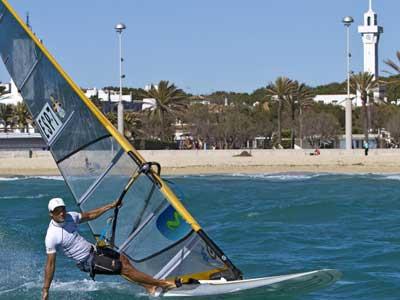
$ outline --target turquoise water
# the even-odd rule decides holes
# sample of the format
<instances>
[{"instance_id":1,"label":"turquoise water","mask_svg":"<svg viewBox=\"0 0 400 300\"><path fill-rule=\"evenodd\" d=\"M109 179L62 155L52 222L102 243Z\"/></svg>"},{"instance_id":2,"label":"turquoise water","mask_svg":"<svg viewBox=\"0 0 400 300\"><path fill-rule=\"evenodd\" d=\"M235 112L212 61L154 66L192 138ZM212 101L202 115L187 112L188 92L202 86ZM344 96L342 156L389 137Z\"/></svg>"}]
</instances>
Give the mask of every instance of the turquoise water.
<instances>
[{"instance_id":1,"label":"turquoise water","mask_svg":"<svg viewBox=\"0 0 400 300\"><path fill-rule=\"evenodd\" d=\"M247 277L257 277L277 275L327 268L340 269L343 273L342 280L327 288L313 293L284 299L314 300L353 299L373 300L382 299L399 299L400 283L400 229L399 175L336 175L314 174L242 175L238 174L231 176L184 176L167 178L178 184L186 197L185 204L212 238L220 245ZM15 177L0 179L0 299L39 299L42 284L45 254L43 241L49 220L46 207L49 197L63 196L71 210L75 206L64 182L59 177ZM51 299L148 299L139 288L125 282L118 277L98 276L95 282L89 280L86 274L80 272L70 260L58 254L55 278L51 290ZM83 224L81 231L84 236L90 238L88 226Z\"/></svg>"}]
</instances>

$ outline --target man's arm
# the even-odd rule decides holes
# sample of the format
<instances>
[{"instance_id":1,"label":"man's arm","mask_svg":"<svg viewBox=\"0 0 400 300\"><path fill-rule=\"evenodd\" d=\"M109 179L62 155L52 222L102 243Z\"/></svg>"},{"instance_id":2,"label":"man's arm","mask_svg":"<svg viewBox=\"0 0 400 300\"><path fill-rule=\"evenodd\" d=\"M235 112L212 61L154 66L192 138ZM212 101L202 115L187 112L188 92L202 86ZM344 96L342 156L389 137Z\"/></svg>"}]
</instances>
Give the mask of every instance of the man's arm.
<instances>
[{"instance_id":1,"label":"man's arm","mask_svg":"<svg viewBox=\"0 0 400 300\"><path fill-rule=\"evenodd\" d=\"M115 201L102 207L86 212L82 212L81 215L80 223L81 223L93 220L99 217L104 213L109 210L115 208L118 204L118 200Z\"/></svg>"},{"instance_id":2,"label":"man's arm","mask_svg":"<svg viewBox=\"0 0 400 300\"><path fill-rule=\"evenodd\" d=\"M42 292L42 300L47 300L48 298L48 292L54 275L56 258L56 253L50 253L52 254L47 254L47 259L45 269L45 274L43 287Z\"/></svg>"}]
</instances>

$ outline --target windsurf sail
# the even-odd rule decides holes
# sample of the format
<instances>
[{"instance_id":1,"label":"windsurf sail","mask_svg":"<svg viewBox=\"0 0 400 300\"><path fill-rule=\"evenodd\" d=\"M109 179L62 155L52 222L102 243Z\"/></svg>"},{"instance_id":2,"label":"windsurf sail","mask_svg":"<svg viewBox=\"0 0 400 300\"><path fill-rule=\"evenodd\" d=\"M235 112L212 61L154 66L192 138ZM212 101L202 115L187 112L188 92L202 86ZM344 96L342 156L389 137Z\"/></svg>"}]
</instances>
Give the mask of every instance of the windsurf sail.
<instances>
[{"instance_id":1,"label":"windsurf sail","mask_svg":"<svg viewBox=\"0 0 400 300\"><path fill-rule=\"evenodd\" d=\"M88 223L93 234L98 239L103 239L128 257L133 265L141 271L161 279L179 276L185 279L216 279L223 277L229 280L241 279L242 274L216 244L211 240L158 173L112 125L65 72L21 19L6 0L0 0L0 55L8 71L20 92L68 187L81 210L86 211L96 208L118 198L123 199L123 205L116 214L111 211ZM107 227L111 227L111 236L107 234Z\"/></svg>"}]
</instances>

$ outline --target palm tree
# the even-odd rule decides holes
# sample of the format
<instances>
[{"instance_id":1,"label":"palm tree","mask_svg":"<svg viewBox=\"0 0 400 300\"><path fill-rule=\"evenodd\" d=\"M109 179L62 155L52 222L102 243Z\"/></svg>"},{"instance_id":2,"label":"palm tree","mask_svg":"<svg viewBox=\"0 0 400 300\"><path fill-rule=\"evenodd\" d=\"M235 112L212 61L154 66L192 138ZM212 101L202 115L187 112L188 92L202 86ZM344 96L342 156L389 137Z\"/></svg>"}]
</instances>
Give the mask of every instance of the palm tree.
<instances>
[{"instance_id":1,"label":"palm tree","mask_svg":"<svg viewBox=\"0 0 400 300\"><path fill-rule=\"evenodd\" d=\"M143 131L141 128L141 120L138 112L126 112L124 115L124 120L125 136L130 137L128 138L136 139L143 135Z\"/></svg>"},{"instance_id":2,"label":"palm tree","mask_svg":"<svg viewBox=\"0 0 400 300\"><path fill-rule=\"evenodd\" d=\"M150 98L155 99L156 102L154 106L148 109L148 116L153 119L157 119L161 125L161 140L165 141L165 130L169 125L165 123L167 116L170 115L177 117L178 114L184 111L187 107L186 101L187 97L183 90L177 88L174 84L170 84L169 81L160 81L157 86L151 85L150 90L144 92L142 96L146 98Z\"/></svg>"},{"instance_id":3,"label":"palm tree","mask_svg":"<svg viewBox=\"0 0 400 300\"><path fill-rule=\"evenodd\" d=\"M378 87L378 82L373 74L368 72L360 72L360 73L352 75L351 79L350 79L353 90L360 93L362 103L363 111L363 124L364 138L367 143L368 141L368 133L369 129L368 127L369 121L367 104L369 95L374 89Z\"/></svg>"},{"instance_id":4,"label":"palm tree","mask_svg":"<svg viewBox=\"0 0 400 300\"><path fill-rule=\"evenodd\" d=\"M397 59L399 62L399 64L390 59L384 61L384 63L392 69L391 71L384 70L386 71L383 71L387 73L391 76L385 80L381 82L382 85L386 85L387 87L386 93L389 99L389 103L392 101L398 102L397 99L398 99L397 94L395 98L390 97L391 91L396 91L396 95L400 84L400 51L397 51L396 54ZM385 100L384 103L386 103Z\"/></svg>"},{"instance_id":5,"label":"palm tree","mask_svg":"<svg viewBox=\"0 0 400 300\"><path fill-rule=\"evenodd\" d=\"M293 89L293 81L286 77L278 77L275 81L275 83L270 83L266 88L267 94L274 97L278 102L278 116L277 120L278 124L278 143L281 144L282 138L281 119L282 111L284 103L289 95L290 95Z\"/></svg>"},{"instance_id":6,"label":"palm tree","mask_svg":"<svg viewBox=\"0 0 400 300\"><path fill-rule=\"evenodd\" d=\"M13 105L11 104L0 104L0 119L2 122L4 126L4 132L7 132L8 130L8 126L11 126L12 128L13 122Z\"/></svg>"},{"instance_id":7,"label":"palm tree","mask_svg":"<svg viewBox=\"0 0 400 300\"><path fill-rule=\"evenodd\" d=\"M20 132L24 132L28 130L28 126L31 122L31 119L30 114L25 103L23 102L18 102L14 109L15 118L19 128L22 131Z\"/></svg>"},{"instance_id":8,"label":"palm tree","mask_svg":"<svg viewBox=\"0 0 400 300\"><path fill-rule=\"evenodd\" d=\"M301 146L302 146L302 115L303 109L310 106L314 103L313 100L313 95L310 89L303 83L299 83L298 81L294 81L291 93L286 97L286 101L290 108L292 125L291 130L291 148L294 149L296 135L295 134L295 128L296 124L295 123L296 111L299 110L299 134Z\"/></svg>"},{"instance_id":9,"label":"palm tree","mask_svg":"<svg viewBox=\"0 0 400 300\"><path fill-rule=\"evenodd\" d=\"M396 64L395 62L390 59L389 59L385 61L384 61L386 65L387 65L393 69L397 74L400 74L400 65ZM400 51L397 51L396 54L397 59L400 63Z\"/></svg>"}]
</instances>

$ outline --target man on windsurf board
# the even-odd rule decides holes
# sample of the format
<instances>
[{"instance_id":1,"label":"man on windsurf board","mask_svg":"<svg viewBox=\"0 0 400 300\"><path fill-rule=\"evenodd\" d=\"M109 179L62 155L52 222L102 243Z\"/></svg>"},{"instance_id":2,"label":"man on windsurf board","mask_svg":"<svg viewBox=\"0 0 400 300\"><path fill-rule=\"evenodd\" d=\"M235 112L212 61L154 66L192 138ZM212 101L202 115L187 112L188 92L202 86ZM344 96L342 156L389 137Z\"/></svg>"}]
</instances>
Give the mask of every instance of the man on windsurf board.
<instances>
[{"instance_id":1,"label":"man on windsurf board","mask_svg":"<svg viewBox=\"0 0 400 300\"><path fill-rule=\"evenodd\" d=\"M96 274L121 275L129 280L137 283L145 288L150 294L154 294L158 286L165 291L176 287L180 284L172 281L162 280L157 280L146 274L141 272L133 267L126 256L109 248L97 248L81 236L78 232L79 224L96 219L106 212L122 204L118 200L99 208L86 212L67 212L64 201L60 198L54 198L49 201L48 208L51 219L47 232L45 240L47 259L45 268L44 283L42 291L42 300L47 300L50 286L54 275L57 250L62 249L66 256L75 260L80 270L84 272L89 272L92 278Z\"/></svg>"}]
</instances>

